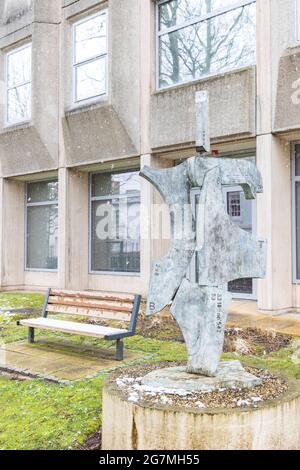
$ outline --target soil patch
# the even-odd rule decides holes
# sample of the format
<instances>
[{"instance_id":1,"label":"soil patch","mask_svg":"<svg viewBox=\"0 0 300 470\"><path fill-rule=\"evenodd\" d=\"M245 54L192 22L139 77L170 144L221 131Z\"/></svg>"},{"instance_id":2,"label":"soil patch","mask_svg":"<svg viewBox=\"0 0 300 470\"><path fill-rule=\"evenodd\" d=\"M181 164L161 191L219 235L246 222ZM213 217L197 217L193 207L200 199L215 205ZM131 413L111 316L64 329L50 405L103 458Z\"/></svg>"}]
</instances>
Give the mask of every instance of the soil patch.
<instances>
[{"instance_id":1,"label":"soil patch","mask_svg":"<svg viewBox=\"0 0 300 470\"><path fill-rule=\"evenodd\" d=\"M102 444L102 429L101 427L98 431L89 436L85 443L77 448L79 449L77 450L81 450L92 451L101 450Z\"/></svg>"},{"instance_id":2,"label":"soil patch","mask_svg":"<svg viewBox=\"0 0 300 470\"><path fill-rule=\"evenodd\" d=\"M32 377L31 377L27 375L16 372L3 370L0 370L0 376L3 377L4 377L10 380L19 381L25 381L32 380Z\"/></svg>"}]
</instances>

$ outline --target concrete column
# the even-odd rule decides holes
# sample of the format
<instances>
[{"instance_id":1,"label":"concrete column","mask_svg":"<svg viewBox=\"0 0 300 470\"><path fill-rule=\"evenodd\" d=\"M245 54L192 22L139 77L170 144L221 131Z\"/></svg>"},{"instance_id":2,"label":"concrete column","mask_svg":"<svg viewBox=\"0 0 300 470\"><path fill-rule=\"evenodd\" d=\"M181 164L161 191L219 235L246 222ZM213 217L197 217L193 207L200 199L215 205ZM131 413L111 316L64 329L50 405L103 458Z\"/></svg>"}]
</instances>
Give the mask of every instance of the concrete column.
<instances>
[{"instance_id":1,"label":"concrete column","mask_svg":"<svg viewBox=\"0 0 300 470\"><path fill-rule=\"evenodd\" d=\"M260 309L269 310L278 310L292 307L291 213L291 180L290 157L290 144L272 135L274 107L276 95L278 60L274 42L276 38L272 36L272 16L277 3L270 0L257 0L257 141L257 165L262 174L264 185L264 194L258 195L257 206L257 231L258 235L267 239L268 243L267 275L265 280L258 280L258 305Z\"/></svg>"},{"instance_id":2,"label":"concrete column","mask_svg":"<svg viewBox=\"0 0 300 470\"><path fill-rule=\"evenodd\" d=\"M257 206L258 210L258 234L268 240L267 278L258 282L258 304L260 309L271 310L287 309L292 307L292 262L291 255L292 251L291 242L291 201L290 144L271 134L267 134L257 137L257 164L262 174L264 182L264 193L258 196Z\"/></svg>"},{"instance_id":3,"label":"concrete column","mask_svg":"<svg viewBox=\"0 0 300 470\"><path fill-rule=\"evenodd\" d=\"M58 251L58 287L65 290L67 282L68 262L68 246L67 242L68 228L67 218L68 208L68 170L65 168L60 168L58 172L59 191L58 192L58 238L59 242Z\"/></svg>"},{"instance_id":4,"label":"concrete column","mask_svg":"<svg viewBox=\"0 0 300 470\"><path fill-rule=\"evenodd\" d=\"M257 28L257 81L257 133L258 135L270 133L272 129L272 66L271 55L272 51L271 36L271 0L257 0L257 14L256 18Z\"/></svg>"},{"instance_id":5,"label":"concrete column","mask_svg":"<svg viewBox=\"0 0 300 470\"><path fill-rule=\"evenodd\" d=\"M140 222L141 228L141 272L143 280L143 295L146 296L148 289L148 285L150 277L152 257L151 223L152 205L153 192L150 183L145 180L146 179L141 178L141 218ZM151 165L151 155L142 155L140 160L140 164L141 168L146 165Z\"/></svg>"},{"instance_id":6,"label":"concrete column","mask_svg":"<svg viewBox=\"0 0 300 470\"><path fill-rule=\"evenodd\" d=\"M66 175L66 189L65 202L66 206L64 215L62 210L62 217L65 217L66 222L65 233L65 246L60 249L64 253L63 258L62 275L65 268L65 285L66 289L84 290L88 288L88 246L89 248L88 233L89 222L88 209L89 205L88 200L88 174L74 169L68 169Z\"/></svg>"},{"instance_id":7,"label":"concrete column","mask_svg":"<svg viewBox=\"0 0 300 470\"><path fill-rule=\"evenodd\" d=\"M1 283L2 287L8 286L21 287L24 285L25 246L24 201L24 183L12 180L2 179L1 186L1 202L2 212L1 223L2 227L1 234L2 247L1 245L2 269Z\"/></svg>"}]
</instances>

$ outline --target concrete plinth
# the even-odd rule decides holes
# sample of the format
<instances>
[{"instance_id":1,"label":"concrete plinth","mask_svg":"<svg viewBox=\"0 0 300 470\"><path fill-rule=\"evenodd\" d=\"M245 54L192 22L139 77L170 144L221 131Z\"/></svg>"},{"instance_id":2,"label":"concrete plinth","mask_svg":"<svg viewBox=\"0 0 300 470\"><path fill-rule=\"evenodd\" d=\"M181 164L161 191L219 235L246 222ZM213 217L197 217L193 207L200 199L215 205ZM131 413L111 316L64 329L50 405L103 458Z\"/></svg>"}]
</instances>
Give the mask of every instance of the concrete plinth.
<instances>
[{"instance_id":1,"label":"concrete plinth","mask_svg":"<svg viewBox=\"0 0 300 470\"><path fill-rule=\"evenodd\" d=\"M244 369L239 361L222 361L220 363L215 377L208 377L187 373L186 367L177 367L154 370L145 376L142 381L142 384L152 387L161 387L166 389L191 391L194 392L213 391L226 388L250 388L261 384L262 380L249 373Z\"/></svg>"},{"instance_id":2,"label":"concrete plinth","mask_svg":"<svg viewBox=\"0 0 300 470\"><path fill-rule=\"evenodd\" d=\"M111 377L106 382L103 395L103 450L110 450L279 450L300 450L300 389L299 382L289 379L289 387L287 392L278 399L268 402L263 402L256 407L223 409L197 409L177 406L142 402L137 403L129 402L116 383L116 377Z\"/></svg>"}]
</instances>

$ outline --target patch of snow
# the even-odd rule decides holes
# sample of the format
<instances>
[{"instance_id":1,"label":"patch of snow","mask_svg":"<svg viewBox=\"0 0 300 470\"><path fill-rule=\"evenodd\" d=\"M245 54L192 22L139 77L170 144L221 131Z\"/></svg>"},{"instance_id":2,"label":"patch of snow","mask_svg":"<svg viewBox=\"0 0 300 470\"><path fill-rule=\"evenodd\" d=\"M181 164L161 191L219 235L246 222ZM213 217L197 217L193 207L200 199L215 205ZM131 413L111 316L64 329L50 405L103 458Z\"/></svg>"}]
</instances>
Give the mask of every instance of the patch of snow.
<instances>
[{"instance_id":1,"label":"patch of snow","mask_svg":"<svg viewBox=\"0 0 300 470\"><path fill-rule=\"evenodd\" d=\"M128 401L132 402L137 403L139 399L139 395L136 393L132 392L128 397Z\"/></svg>"},{"instance_id":2,"label":"patch of snow","mask_svg":"<svg viewBox=\"0 0 300 470\"><path fill-rule=\"evenodd\" d=\"M206 408L206 405L203 403L199 401L198 401L194 404L199 408Z\"/></svg>"},{"instance_id":3,"label":"patch of snow","mask_svg":"<svg viewBox=\"0 0 300 470\"><path fill-rule=\"evenodd\" d=\"M248 399L242 400L244 399L238 399L237 402L237 406L239 407L246 406L250 406L251 404L250 400Z\"/></svg>"},{"instance_id":4,"label":"patch of snow","mask_svg":"<svg viewBox=\"0 0 300 470\"><path fill-rule=\"evenodd\" d=\"M262 400L262 398L260 397L251 397L251 400L256 403L263 401Z\"/></svg>"}]
</instances>

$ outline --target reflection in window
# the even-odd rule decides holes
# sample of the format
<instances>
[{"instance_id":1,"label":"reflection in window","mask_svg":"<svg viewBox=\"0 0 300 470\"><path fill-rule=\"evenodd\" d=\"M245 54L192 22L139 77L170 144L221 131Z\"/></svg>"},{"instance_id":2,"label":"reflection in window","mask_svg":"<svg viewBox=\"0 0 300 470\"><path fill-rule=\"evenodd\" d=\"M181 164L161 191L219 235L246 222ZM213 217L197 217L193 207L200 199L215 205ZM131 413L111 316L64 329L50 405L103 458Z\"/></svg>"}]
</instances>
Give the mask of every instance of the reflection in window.
<instances>
[{"instance_id":1,"label":"reflection in window","mask_svg":"<svg viewBox=\"0 0 300 470\"><path fill-rule=\"evenodd\" d=\"M58 183L56 179L49 181L44 181L29 183L27 185L26 214L27 214L26 261L26 269L49 270L56 270L58 262Z\"/></svg>"},{"instance_id":2,"label":"reflection in window","mask_svg":"<svg viewBox=\"0 0 300 470\"><path fill-rule=\"evenodd\" d=\"M23 121L29 120L31 116L31 43L19 49L17 49L7 54L7 74L6 78L7 86L7 109L6 120L9 125Z\"/></svg>"},{"instance_id":3,"label":"reflection in window","mask_svg":"<svg viewBox=\"0 0 300 470\"><path fill-rule=\"evenodd\" d=\"M132 272L140 272L140 185L138 172L132 172L114 173L97 173L91 175L91 267L91 271Z\"/></svg>"},{"instance_id":4,"label":"reflection in window","mask_svg":"<svg viewBox=\"0 0 300 470\"><path fill-rule=\"evenodd\" d=\"M76 102L106 94L107 46L107 14L105 10L96 14L74 24L74 59L74 63L73 67L74 71L74 101Z\"/></svg>"},{"instance_id":5,"label":"reflection in window","mask_svg":"<svg viewBox=\"0 0 300 470\"><path fill-rule=\"evenodd\" d=\"M244 0L237 5L236 0L172 0L161 2L158 6L158 13L159 83L159 87L165 87L200 78L207 75L220 73L255 63L256 33L256 6L255 1Z\"/></svg>"},{"instance_id":6,"label":"reflection in window","mask_svg":"<svg viewBox=\"0 0 300 470\"><path fill-rule=\"evenodd\" d=\"M295 280L300 281L300 144L296 144L294 148L294 154L293 158L294 162L293 169L294 167L293 180L293 188L294 198L295 212L294 216L295 222L294 232L295 244L294 248L295 254L295 264L294 268L295 274Z\"/></svg>"}]
</instances>

